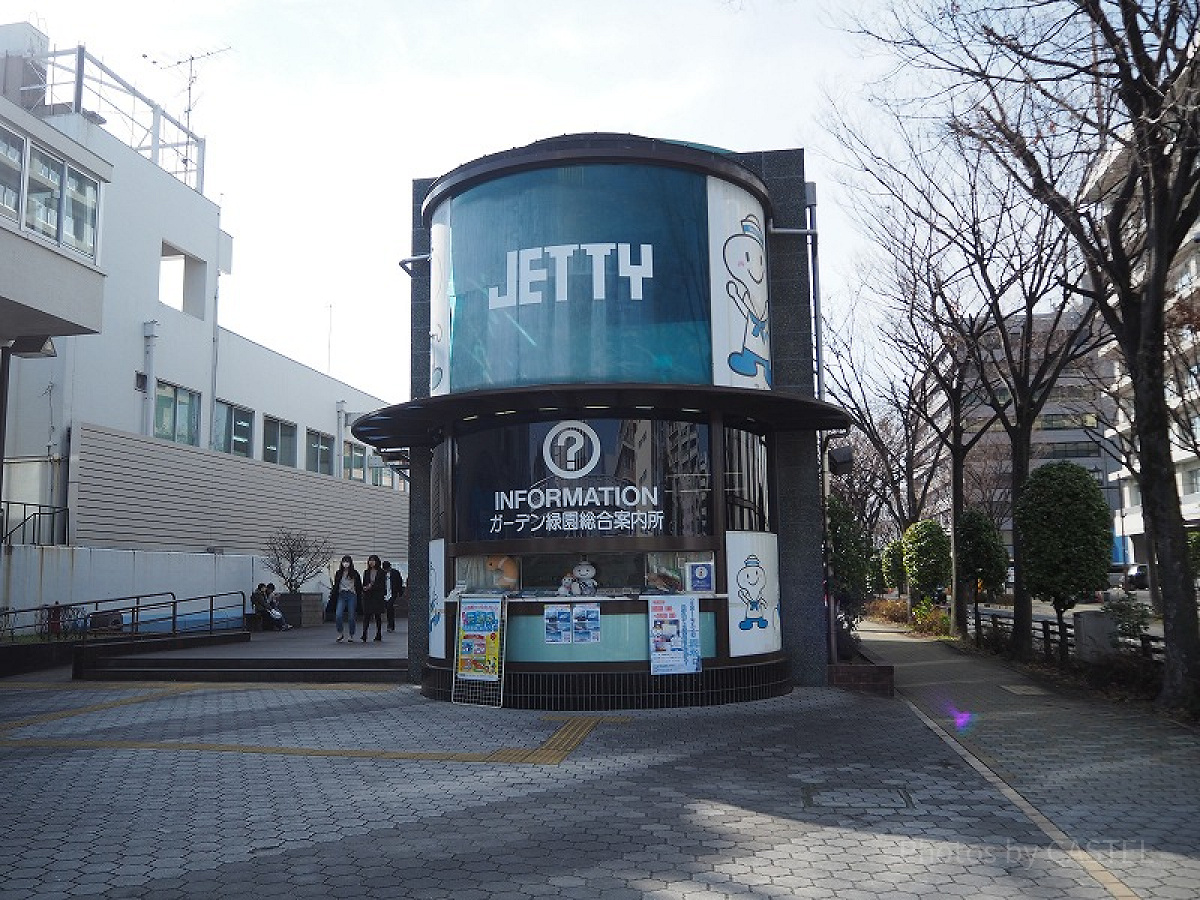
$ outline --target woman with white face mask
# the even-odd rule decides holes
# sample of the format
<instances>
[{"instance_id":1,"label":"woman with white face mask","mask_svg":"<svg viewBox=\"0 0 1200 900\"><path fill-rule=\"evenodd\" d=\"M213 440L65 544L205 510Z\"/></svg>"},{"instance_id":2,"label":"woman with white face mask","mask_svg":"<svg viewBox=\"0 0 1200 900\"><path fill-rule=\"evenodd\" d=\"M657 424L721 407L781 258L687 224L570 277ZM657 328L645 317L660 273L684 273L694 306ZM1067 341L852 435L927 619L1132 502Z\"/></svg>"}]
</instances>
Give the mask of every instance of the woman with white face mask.
<instances>
[{"instance_id":1,"label":"woman with white face mask","mask_svg":"<svg viewBox=\"0 0 1200 900\"><path fill-rule=\"evenodd\" d=\"M354 639L356 628L356 614L362 595L362 582L360 574L354 568L352 558L346 554L342 559L338 570L332 582L330 598L336 603L335 621L338 634L337 642ZM345 633L342 632L346 623Z\"/></svg>"}]
</instances>

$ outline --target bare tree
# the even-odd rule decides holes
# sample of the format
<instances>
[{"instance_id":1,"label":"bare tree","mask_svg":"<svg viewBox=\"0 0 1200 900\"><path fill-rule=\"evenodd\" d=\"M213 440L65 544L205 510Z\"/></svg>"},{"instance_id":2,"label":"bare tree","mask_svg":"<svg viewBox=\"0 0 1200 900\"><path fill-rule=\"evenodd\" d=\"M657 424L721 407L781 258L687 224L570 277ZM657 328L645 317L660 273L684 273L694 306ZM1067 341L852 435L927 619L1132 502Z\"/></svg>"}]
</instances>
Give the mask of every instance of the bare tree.
<instances>
[{"instance_id":1,"label":"bare tree","mask_svg":"<svg viewBox=\"0 0 1200 900\"><path fill-rule=\"evenodd\" d=\"M879 496L888 525L898 534L923 517L937 486L942 449L936 433L929 427L921 412L932 403L930 384L923 373L901 366L889 368L881 361L877 347L871 363L864 359L855 342L853 334L853 317L847 317L841 329L828 326L827 382L831 400L844 408L850 415L855 429L871 447L878 460Z\"/></svg>"},{"instance_id":2,"label":"bare tree","mask_svg":"<svg viewBox=\"0 0 1200 900\"><path fill-rule=\"evenodd\" d=\"M1043 0L995 0L991 2L916 0L897 4L891 23L862 29L882 39L911 65L923 110L934 96L952 129L990 154L1028 195L1053 213L1069 234L1087 275L1086 290L1121 350L1132 392L1144 515L1153 528L1163 598L1166 659L1161 703L1173 705L1200 701L1200 625L1173 462L1164 368L1170 268L1200 216L1200 74L1195 37L1200 30L1200 4L1194 0Z\"/></svg>"},{"instance_id":3,"label":"bare tree","mask_svg":"<svg viewBox=\"0 0 1200 900\"><path fill-rule=\"evenodd\" d=\"M965 470L964 489L966 505L980 509L984 512L999 533L1006 531L1011 524L1013 511L1011 464L1011 455L1006 447L993 441L982 442L972 449L968 465Z\"/></svg>"},{"instance_id":4,"label":"bare tree","mask_svg":"<svg viewBox=\"0 0 1200 900\"><path fill-rule=\"evenodd\" d=\"M903 333L917 337L917 354L932 357L926 365L948 409L943 432L951 454L955 522L962 513L963 459L991 422L967 429L963 424L969 402L991 407L994 422L1009 436L1011 492L1015 498L1030 471L1032 436L1037 419L1062 371L1075 360L1093 352L1103 340L1092 306L1081 302L1074 287L1079 271L1066 233L1053 214L1024 194L1007 171L975 146L952 132L916 129L894 108L891 121L900 147L885 149L843 122L837 132L861 177L869 179L890 215L872 209L873 219L864 223L895 260L899 304L905 304L910 327ZM1013 555L1016 572L1012 650L1021 659L1032 655L1032 602L1020 581L1021 539L1014 531ZM956 624L966 627L966 599L955 592ZM919 341L923 332L934 336L941 349Z\"/></svg>"},{"instance_id":5,"label":"bare tree","mask_svg":"<svg viewBox=\"0 0 1200 900\"><path fill-rule=\"evenodd\" d=\"M834 476L832 488L853 514L871 540L874 547L881 547L900 534L889 518L885 518L886 507L884 501L887 470L886 462L861 430L851 428L845 437L837 439L837 445L851 448L853 461L853 473L846 475Z\"/></svg>"},{"instance_id":6,"label":"bare tree","mask_svg":"<svg viewBox=\"0 0 1200 900\"><path fill-rule=\"evenodd\" d=\"M281 528L274 533L263 552L265 568L282 580L288 593L298 593L303 585L311 578L323 572L332 556L332 550L326 538L317 538L304 532Z\"/></svg>"}]
</instances>

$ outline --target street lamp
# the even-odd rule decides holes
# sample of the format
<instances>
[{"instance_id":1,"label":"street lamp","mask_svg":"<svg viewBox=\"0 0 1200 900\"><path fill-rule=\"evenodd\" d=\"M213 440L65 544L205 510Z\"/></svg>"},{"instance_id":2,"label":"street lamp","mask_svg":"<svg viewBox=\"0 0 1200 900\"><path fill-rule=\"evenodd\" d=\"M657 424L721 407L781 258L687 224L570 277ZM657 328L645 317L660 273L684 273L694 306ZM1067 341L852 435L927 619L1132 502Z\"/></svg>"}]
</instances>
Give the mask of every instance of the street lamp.
<instances>
[{"instance_id":1,"label":"street lamp","mask_svg":"<svg viewBox=\"0 0 1200 900\"><path fill-rule=\"evenodd\" d=\"M3 491L8 396L9 388L10 361L12 356L24 358L49 358L57 356L56 351L50 336L21 336L0 346L0 526L0 539L7 533L7 516L4 512Z\"/></svg>"}]
</instances>

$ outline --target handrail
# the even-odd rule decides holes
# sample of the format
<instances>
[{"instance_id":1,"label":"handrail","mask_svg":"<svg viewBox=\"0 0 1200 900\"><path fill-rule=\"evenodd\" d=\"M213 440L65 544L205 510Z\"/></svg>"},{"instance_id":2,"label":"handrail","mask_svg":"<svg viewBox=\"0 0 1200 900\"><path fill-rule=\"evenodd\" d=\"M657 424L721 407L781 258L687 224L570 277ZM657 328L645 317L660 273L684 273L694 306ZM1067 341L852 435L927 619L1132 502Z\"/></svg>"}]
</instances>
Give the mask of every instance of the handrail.
<instances>
[{"instance_id":1,"label":"handrail","mask_svg":"<svg viewBox=\"0 0 1200 900\"><path fill-rule=\"evenodd\" d=\"M64 526L69 513L69 508L13 501L1 501L0 506L0 529L3 533L0 537L0 544L8 545L12 543L12 538L19 531L23 534L19 544L46 545L58 545L65 542L67 529L64 528L61 541L59 535L59 522L60 516L64 521ZM42 528L40 523L49 518L49 541L45 544L41 539ZM17 524L7 529L8 522L13 518L12 512L16 507L20 508ZM26 540L25 531L34 522L34 537L32 541Z\"/></svg>"},{"instance_id":2,"label":"handrail","mask_svg":"<svg viewBox=\"0 0 1200 900\"><path fill-rule=\"evenodd\" d=\"M148 635L177 634L198 631L212 632L231 627L243 629L246 591L237 590L178 599L174 592L166 591L66 604L43 605L24 609L0 609L0 638L16 639L18 632L33 631L40 640L70 640L84 642L98 634L140 637ZM150 603L141 602L152 597L170 598ZM237 597L236 603L221 603L219 599ZM20 619L32 617L34 622L18 624ZM207 600L207 608L188 609L199 605ZM198 628L188 621L199 617Z\"/></svg>"}]
</instances>

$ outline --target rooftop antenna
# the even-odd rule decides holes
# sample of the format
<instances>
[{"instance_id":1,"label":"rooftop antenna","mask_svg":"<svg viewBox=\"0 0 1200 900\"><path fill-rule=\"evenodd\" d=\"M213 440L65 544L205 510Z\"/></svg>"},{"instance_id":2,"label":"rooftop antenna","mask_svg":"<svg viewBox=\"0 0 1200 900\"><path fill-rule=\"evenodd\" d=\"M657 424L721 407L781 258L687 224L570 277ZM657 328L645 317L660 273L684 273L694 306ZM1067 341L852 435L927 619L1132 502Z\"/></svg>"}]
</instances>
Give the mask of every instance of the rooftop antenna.
<instances>
[{"instance_id":1,"label":"rooftop antenna","mask_svg":"<svg viewBox=\"0 0 1200 900\"><path fill-rule=\"evenodd\" d=\"M195 104L193 98L193 88L198 78L196 71L196 63L228 51L232 48L228 46L222 48L198 54L190 54L173 62L162 63L145 52L141 56L152 65L163 70L175 69L187 64L187 100L184 112L184 126L188 133L192 134L191 121L191 115ZM191 162L185 155L183 159L185 177L188 173Z\"/></svg>"}]
</instances>

